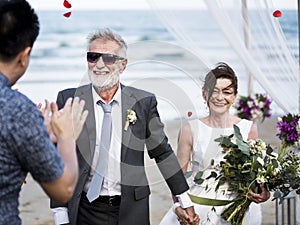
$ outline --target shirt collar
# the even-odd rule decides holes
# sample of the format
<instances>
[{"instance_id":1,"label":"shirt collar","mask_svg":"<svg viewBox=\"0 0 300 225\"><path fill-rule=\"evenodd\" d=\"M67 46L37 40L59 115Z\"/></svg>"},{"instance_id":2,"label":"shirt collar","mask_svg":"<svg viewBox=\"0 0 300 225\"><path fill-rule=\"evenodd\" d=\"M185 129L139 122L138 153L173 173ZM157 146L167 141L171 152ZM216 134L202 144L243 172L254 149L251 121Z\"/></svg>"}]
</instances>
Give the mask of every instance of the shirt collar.
<instances>
[{"instance_id":1,"label":"shirt collar","mask_svg":"<svg viewBox=\"0 0 300 225\"><path fill-rule=\"evenodd\" d=\"M3 86L11 87L11 85L7 77L0 73L0 85Z\"/></svg>"},{"instance_id":2,"label":"shirt collar","mask_svg":"<svg viewBox=\"0 0 300 225\"><path fill-rule=\"evenodd\" d=\"M116 102L119 106L121 102L121 85L119 84L118 88L115 94L109 103L109 104L114 101L115 104ZM94 103L95 103L96 105L99 100L103 102L105 102L97 93L93 87L92 89L92 94Z\"/></svg>"}]
</instances>

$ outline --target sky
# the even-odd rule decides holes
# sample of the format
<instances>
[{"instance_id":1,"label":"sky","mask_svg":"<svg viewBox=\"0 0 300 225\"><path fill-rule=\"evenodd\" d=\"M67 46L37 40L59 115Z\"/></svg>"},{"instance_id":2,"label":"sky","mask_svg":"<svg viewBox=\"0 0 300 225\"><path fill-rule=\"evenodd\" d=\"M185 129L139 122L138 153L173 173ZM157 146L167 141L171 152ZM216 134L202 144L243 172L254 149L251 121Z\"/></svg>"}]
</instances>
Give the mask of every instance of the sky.
<instances>
[{"instance_id":1,"label":"sky","mask_svg":"<svg viewBox=\"0 0 300 225\"><path fill-rule=\"evenodd\" d=\"M149 9L151 8L149 4L150 0L66 0L72 5L71 10L81 10L102 9ZM36 10L68 10L63 5L64 0L27 0ZM188 7L192 5L193 8L198 7L203 7L200 0L162 0L160 1L156 0L159 4L163 4L167 7L171 5L179 8ZM273 0L274 8L281 10L282 9L297 9L297 0ZM253 0L250 0L249 3L253 2ZM255 0L260 1L262 0Z\"/></svg>"}]
</instances>

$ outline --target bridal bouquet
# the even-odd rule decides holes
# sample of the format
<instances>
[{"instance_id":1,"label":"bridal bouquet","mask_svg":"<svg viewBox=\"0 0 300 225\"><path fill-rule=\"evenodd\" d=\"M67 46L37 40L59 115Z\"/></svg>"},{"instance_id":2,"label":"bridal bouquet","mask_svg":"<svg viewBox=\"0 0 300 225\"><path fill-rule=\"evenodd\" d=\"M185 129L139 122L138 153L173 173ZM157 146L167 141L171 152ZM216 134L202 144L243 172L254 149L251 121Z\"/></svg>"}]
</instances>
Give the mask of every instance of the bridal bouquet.
<instances>
[{"instance_id":1,"label":"bridal bouquet","mask_svg":"<svg viewBox=\"0 0 300 225\"><path fill-rule=\"evenodd\" d=\"M217 165L214 165L217 172L212 172L208 178L202 179L214 178L217 183L215 190L217 192L221 185L227 184L227 190L233 193L234 198L223 205L228 205L221 214L221 217L233 225L239 225L243 224L245 214L251 203L247 197L249 188L258 193L260 192L259 184L263 183L270 192L274 192L273 199L279 199L281 200L293 190L300 194L300 159L293 151L289 151L285 148L281 148L277 155L271 146L267 145L261 139L244 141L238 127L234 125L234 134L227 136L222 136L214 141L219 142L224 154L224 160ZM191 195L191 199L197 204L204 200L199 197ZM204 182L196 174L194 181ZM202 171L197 172L202 175Z\"/></svg>"},{"instance_id":2,"label":"bridal bouquet","mask_svg":"<svg viewBox=\"0 0 300 225\"><path fill-rule=\"evenodd\" d=\"M235 108L237 109L237 114L240 118L255 121L261 120L262 122L266 119L264 118L269 118L271 115L270 111L271 111L270 105L271 101L266 95L262 94L255 94L255 97L253 98L250 96L240 96L237 104Z\"/></svg>"}]
</instances>

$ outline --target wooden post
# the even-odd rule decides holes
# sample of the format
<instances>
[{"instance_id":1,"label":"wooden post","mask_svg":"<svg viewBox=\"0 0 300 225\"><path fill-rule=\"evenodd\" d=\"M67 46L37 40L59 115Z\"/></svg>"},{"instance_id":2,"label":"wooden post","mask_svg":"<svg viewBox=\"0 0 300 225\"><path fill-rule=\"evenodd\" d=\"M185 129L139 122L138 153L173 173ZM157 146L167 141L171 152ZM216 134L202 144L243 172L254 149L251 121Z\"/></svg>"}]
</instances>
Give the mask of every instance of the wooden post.
<instances>
[{"instance_id":1,"label":"wooden post","mask_svg":"<svg viewBox=\"0 0 300 225\"><path fill-rule=\"evenodd\" d=\"M297 6L298 10L298 55L299 53L298 57L299 65L300 67L300 0L298 0L298 8ZM298 114L300 114L300 73L298 68Z\"/></svg>"},{"instance_id":2,"label":"wooden post","mask_svg":"<svg viewBox=\"0 0 300 225\"><path fill-rule=\"evenodd\" d=\"M249 30L248 13L247 0L242 0L242 10L243 22L243 26L244 42L246 49L249 49ZM247 68L248 80L248 95L251 96L253 92L253 77L250 71Z\"/></svg>"}]
</instances>

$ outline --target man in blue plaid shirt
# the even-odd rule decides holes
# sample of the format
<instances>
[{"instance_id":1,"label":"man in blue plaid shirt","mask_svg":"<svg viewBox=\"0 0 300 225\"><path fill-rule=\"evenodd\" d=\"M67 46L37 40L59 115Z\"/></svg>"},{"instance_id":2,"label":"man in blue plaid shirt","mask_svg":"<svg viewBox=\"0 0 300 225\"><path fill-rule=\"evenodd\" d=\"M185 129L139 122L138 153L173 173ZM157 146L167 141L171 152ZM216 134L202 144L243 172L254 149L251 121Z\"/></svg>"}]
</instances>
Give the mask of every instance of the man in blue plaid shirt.
<instances>
[{"instance_id":1,"label":"man in blue plaid shirt","mask_svg":"<svg viewBox=\"0 0 300 225\"><path fill-rule=\"evenodd\" d=\"M0 119L0 225L12 224L17 225L21 224L18 208L18 199L22 184L28 172L30 172L35 180L40 183L45 192L51 197L61 202L66 202L71 197L78 178L78 171L77 158L75 148L75 140L79 135L87 115L87 111L83 112L84 102L76 98L72 101L70 98L63 110L58 111L56 104L47 102L46 107L40 110L25 96L11 87L25 72L29 63L30 52L39 32L39 23L38 18L31 6L24 0L0 0L0 7ZM57 142L57 150L56 148L52 142ZM49 118L50 111L53 115ZM52 137L51 141L49 135Z\"/></svg>"}]
</instances>

